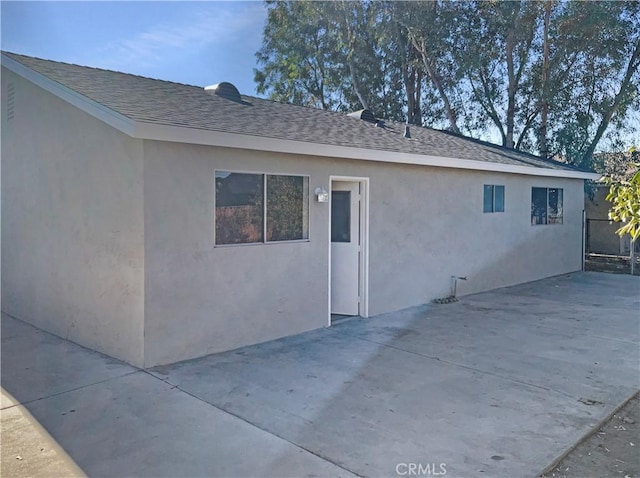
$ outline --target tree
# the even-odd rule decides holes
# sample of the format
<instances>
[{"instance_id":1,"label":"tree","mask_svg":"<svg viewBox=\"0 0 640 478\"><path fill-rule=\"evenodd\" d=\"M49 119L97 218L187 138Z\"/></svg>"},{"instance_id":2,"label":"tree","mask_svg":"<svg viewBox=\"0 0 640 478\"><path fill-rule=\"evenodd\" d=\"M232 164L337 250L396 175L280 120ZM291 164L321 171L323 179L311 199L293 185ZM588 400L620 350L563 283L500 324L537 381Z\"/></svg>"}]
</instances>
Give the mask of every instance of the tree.
<instances>
[{"instance_id":1,"label":"tree","mask_svg":"<svg viewBox=\"0 0 640 478\"><path fill-rule=\"evenodd\" d=\"M461 2L434 0L416 2L355 0L351 1L267 0L268 16L255 74L259 92L276 100L333 110L371 109L378 117L441 128L475 137L499 137L503 146L561 159L582 167L592 167L594 154L605 140L616 149L622 136L635 126L627 120L640 106L640 2L635 1L525 0L472 0Z\"/></svg>"},{"instance_id":2,"label":"tree","mask_svg":"<svg viewBox=\"0 0 640 478\"><path fill-rule=\"evenodd\" d=\"M254 70L258 93L264 94L275 100L332 110L355 110L367 108L386 118L400 120L404 118L403 78L397 57L393 52L395 37L383 28L387 26L381 19L381 7L378 3L337 1L333 2L304 0L296 1L281 1L267 0L268 17L263 34L263 45L256 55L259 67Z\"/></svg>"},{"instance_id":3,"label":"tree","mask_svg":"<svg viewBox=\"0 0 640 478\"><path fill-rule=\"evenodd\" d=\"M359 2L340 0L327 2L313 2L319 15L328 20L330 29L336 36L338 47L335 58L338 67L345 71L343 95L344 105L339 109L353 110L363 108L369 109L385 118L403 120L403 82L406 90L407 83L402 66L404 52L397 52L398 40L394 33L385 30L392 27L383 21L384 6L374 2Z\"/></svg>"},{"instance_id":4,"label":"tree","mask_svg":"<svg viewBox=\"0 0 640 478\"><path fill-rule=\"evenodd\" d=\"M403 109L395 112L394 116L388 118L402 121L405 106L407 124L423 125L422 92L425 79L421 63L420 53L416 49L410 40L406 29L401 23L402 9L406 7L402 2L390 1L377 3L380 7L377 13L380 20L377 30L378 43L382 56L386 59L383 77L385 81L391 84L397 83L396 77L399 71L401 77L404 95L398 100Z\"/></svg>"},{"instance_id":5,"label":"tree","mask_svg":"<svg viewBox=\"0 0 640 478\"><path fill-rule=\"evenodd\" d=\"M639 87L640 81L638 70L640 63L640 2L585 2L573 1L560 3L551 28L551 54L549 72L551 108L549 112L549 123L554 125L549 132L549 148L556 154L579 166L591 167L593 159L593 154L607 133L613 142L622 133L629 130L627 119L631 110L640 107Z\"/></svg>"},{"instance_id":6,"label":"tree","mask_svg":"<svg viewBox=\"0 0 640 478\"><path fill-rule=\"evenodd\" d=\"M468 86L466 94L469 101L478 108L479 117L486 119L479 124L492 123L501 136L503 146L515 148L519 126L517 122L519 110L530 100L530 90L524 88L528 84L527 75L531 70L534 62L534 42L538 39L536 35L540 14L539 3L521 0L507 2L496 1L474 2L471 9L465 9L466 27L461 30L460 39L462 47L456 58L456 65Z\"/></svg>"},{"instance_id":7,"label":"tree","mask_svg":"<svg viewBox=\"0 0 640 478\"><path fill-rule=\"evenodd\" d=\"M610 187L606 200L611 201L612 206L608 216L612 220L622 222L623 226L616 231L621 236L629 233L633 242L640 237L640 164L635 163L636 171L628 181L618 179L614 176L609 176L604 180ZM638 153L635 147L629 151L637 160Z\"/></svg>"},{"instance_id":8,"label":"tree","mask_svg":"<svg viewBox=\"0 0 640 478\"><path fill-rule=\"evenodd\" d=\"M336 67L335 53L338 49L336 36L330 33L327 20L318 15L316 5L308 1L292 2L267 0L268 17L263 34L263 45L256 55L259 64L265 66L260 70L254 70L258 93L268 95L272 100L327 109L335 109L343 82L344 72Z\"/></svg>"},{"instance_id":9,"label":"tree","mask_svg":"<svg viewBox=\"0 0 640 478\"><path fill-rule=\"evenodd\" d=\"M541 156L545 158L549 157L549 152L547 140L548 112L549 112L549 80L550 46L549 35L551 16L553 5L552 0L546 0L543 5L543 21L542 44L542 52L540 74L539 99L538 107L540 111L540 124L538 132L538 151Z\"/></svg>"},{"instance_id":10,"label":"tree","mask_svg":"<svg viewBox=\"0 0 640 478\"><path fill-rule=\"evenodd\" d=\"M458 123L459 109L453 102L457 95L457 84L454 77L448 73L454 70L451 44L456 26L453 20L458 9L465 6L453 3L435 0L425 2L398 2L393 10L396 20L405 30L408 38L413 48L418 54L421 61L424 74L433 88L431 103L437 102L441 104L442 112L448 124L448 129L455 133L461 133Z\"/></svg>"}]
</instances>

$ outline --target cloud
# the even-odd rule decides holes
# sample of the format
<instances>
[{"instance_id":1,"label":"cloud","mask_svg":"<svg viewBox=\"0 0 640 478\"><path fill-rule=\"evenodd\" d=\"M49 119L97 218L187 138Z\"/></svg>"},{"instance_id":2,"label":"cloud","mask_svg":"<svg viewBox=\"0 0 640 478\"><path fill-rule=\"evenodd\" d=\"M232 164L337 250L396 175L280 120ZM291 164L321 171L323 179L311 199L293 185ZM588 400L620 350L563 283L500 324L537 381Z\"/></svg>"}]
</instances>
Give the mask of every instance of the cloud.
<instances>
[{"instance_id":1,"label":"cloud","mask_svg":"<svg viewBox=\"0 0 640 478\"><path fill-rule=\"evenodd\" d=\"M177 22L158 24L129 38L119 40L108 45L101 63L108 68L129 69L133 66L149 68L160 65L174 54L183 54L186 48L192 51L202 50L214 44L222 48L228 47L237 42L247 43L249 41L259 43L266 14L265 8L261 2L216 2L201 5Z\"/></svg>"}]
</instances>

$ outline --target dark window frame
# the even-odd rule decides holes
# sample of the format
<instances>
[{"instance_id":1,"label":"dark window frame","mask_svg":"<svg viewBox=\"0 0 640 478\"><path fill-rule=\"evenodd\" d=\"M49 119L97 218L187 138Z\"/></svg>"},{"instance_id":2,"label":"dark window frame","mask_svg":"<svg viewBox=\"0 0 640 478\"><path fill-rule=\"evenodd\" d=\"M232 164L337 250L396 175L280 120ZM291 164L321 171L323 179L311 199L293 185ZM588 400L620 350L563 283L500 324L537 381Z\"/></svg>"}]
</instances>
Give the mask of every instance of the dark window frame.
<instances>
[{"instance_id":1,"label":"dark window frame","mask_svg":"<svg viewBox=\"0 0 640 478\"><path fill-rule=\"evenodd\" d=\"M274 173L225 170L214 170L214 247L242 246L264 244L272 244L310 242L310 193L309 189L310 179L310 175L296 174ZM261 195L260 199L261 211L261 232L259 240L231 242L219 242L218 217L218 188L217 183L218 177L223 174L227 177L231 174L253 176L259 176L261 183L260 191ZM302 179L302 197L301 226L301 238L297 239L270 239L269 236L277 235L278 228L270 227L275 219L273 214L270 214L269 205L269 200L273 201L273 196L269 196L272 191L269 187L269 177L286 177Z\"/></svg>"},{"instance_id":2,"label":"dark window frame","mask_svg":"<svg viewBox=\"0 0 640 478\"><path fill-rule=\"evenodd\" d=\"M485 184L483 188L483 213L499 213L505 211L505 199L506 193L504 185ZM496 193L497 189L501 191L501 196L502 200L501 204L497 204L496 197L498 196ZM490 192L491 205L487 205L487 196L489 190Z\"/></svg>"},{"instance_id":3,"label":"dark window frame","mask_svg":"<svg viewBox=\"0 0 640 478\"><path fill-rule=\"evenodd\" d=\"M531 192L531 225L548 225L563 224L564 212L564 199L563 188L551 187L537 187L533 186ZM555 203L555 207L551 206ZM544 199L544 204L541 203Z\"/></svg>"},{"instance_id":4,"label":"dark window frame","mask_svg":"<svg viewBox=\"0 0 640 478\"><path fill-rule=\"evenodd\" d=\"M333 190L331 193L331 243L351 243L351 191ZM346 206L346 207L343 211L347 214L340 214L339 206Z\"/></svg>"}]
</instances>

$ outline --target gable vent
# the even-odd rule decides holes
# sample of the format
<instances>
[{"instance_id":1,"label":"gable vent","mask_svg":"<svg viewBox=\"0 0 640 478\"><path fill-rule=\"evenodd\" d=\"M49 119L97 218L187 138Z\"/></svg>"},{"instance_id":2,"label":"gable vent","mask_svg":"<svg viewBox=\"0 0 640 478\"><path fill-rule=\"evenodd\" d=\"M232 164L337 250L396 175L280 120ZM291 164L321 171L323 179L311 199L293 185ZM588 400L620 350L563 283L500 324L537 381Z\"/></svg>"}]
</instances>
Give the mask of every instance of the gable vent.
<instances>
[{"instance_id":1,"label":"gable vent","mask_svg":"<svg viewBox=\"0 0 640 478\"><path fill-rule=\"evenodd\" d=\"M207 93L216 95L235 102L242 103L242 99L240 94L237 88L232 84L228 82L222 82L214 85L208 86L204 88Z\"/></svg>"},{"instance_id":2,"label":"gable vent","mask_svg":"<svg viewBox=\"0 0 640 478\"><path fill-rule=\"evenodd\" d=\"M14 82L9 82L7 88L7 108L6 112L7 116L7 121L13 120L14 116L15 97L14 88Z\"/></svg>"},{"instance_id":3,"label":"gable vent","mask_svg":"<svg viewBox=\"0 0 640 478\"><path fill-rule=\"evenodd\" d=\"M356 118L372 123L377 123L377 119L376 119L374 114L368 109L365 109L350 113L349 112L348 116Z\"/></svg>"}]
</instances>

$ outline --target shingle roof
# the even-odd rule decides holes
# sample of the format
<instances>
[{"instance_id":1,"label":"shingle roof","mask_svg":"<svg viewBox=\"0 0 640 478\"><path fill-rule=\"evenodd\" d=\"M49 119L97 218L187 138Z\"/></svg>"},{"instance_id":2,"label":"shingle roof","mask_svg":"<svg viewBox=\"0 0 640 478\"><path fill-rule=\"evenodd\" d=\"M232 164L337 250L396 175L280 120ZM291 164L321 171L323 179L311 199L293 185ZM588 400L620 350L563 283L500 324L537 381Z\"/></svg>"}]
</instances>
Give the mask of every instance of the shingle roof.
<instances>
[{"instance_id":1,"label":"shingle roof","mask_svg":"<svg viewBox=\"0 0 640 478\"><path fill-rule=\"evenodd\" d=\"M60 84L135 121L142 122L305 142L311 143L472 160L512 165L562 170L577 170L570 166L488 143L424 127L411 126L411 140L403 137L405 124L385 120L384 127L339 113L281 103L244 95L242 104L205 92L203 88L112 71L35 58L7 52L3 52L7 57Z\"/></svg>"}]
</instances>

